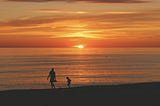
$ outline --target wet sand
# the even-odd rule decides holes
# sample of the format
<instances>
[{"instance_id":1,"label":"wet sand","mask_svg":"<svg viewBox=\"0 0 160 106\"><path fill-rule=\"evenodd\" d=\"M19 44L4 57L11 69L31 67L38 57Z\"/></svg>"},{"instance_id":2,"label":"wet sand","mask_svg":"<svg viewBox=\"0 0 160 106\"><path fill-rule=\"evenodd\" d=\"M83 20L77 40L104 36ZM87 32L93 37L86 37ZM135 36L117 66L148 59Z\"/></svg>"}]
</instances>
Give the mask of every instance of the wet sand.
<instances>
[{"instance_id":1,"label":"wet sand","mask_svg":"<svg viewBox=\"0 0 160 106\"><path fill-rule=\"evenodd\" d=\"M48 89L44 89L24 90L18 90L0 91L0 102L1 106L63 106L61 105L74 106L81 105L81 106L86 105L90 106L92 105L103 106L101 105L108 106L160 106L160 83L158 82L155 82L151 83L142 83L134 84L114 85L95 86L91 86L77 87L68 89L66 88Z\"/></svg>"}]
</instances>

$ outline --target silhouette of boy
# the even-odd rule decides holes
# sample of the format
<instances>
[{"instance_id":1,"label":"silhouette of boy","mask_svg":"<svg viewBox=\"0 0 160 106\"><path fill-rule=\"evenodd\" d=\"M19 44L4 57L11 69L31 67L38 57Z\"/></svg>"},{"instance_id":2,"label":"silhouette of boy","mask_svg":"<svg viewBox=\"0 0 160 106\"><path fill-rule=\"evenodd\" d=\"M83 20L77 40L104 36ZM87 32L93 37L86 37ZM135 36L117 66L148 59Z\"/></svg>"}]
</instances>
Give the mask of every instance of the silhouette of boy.
<instances>
[{"instance_id":1,"label":"silhouette of boy","mask_svg":"<svg viewBox=\"0 0 160 106\"><path fill-rule=\"evenodd\" d=\"M68 88L71 88L71 79L68 77L66 77L67 81L67 84Z\"/></svg>"}]
</instances>

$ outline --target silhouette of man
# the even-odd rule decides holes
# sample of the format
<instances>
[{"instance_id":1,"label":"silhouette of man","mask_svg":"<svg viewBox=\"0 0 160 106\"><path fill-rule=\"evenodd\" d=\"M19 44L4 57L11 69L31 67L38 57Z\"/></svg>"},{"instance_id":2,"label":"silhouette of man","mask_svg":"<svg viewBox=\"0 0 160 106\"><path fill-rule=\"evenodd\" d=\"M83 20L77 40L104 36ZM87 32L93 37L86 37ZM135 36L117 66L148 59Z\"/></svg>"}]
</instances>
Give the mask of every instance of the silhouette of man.
<instances>
[{"instance_id":1,"label":"silhouette of man","mask_svg":"<svg viewBox=\"0 0 160 106\"><path fill-rule=\"evenodd\" d=\"M56 82L56 75L53 67L51 70L52 71L50 71L48 76L47 79L47 81L49 77L50 79L51 88L55 88L54 82Z\"/></svg>"}]
</instances>

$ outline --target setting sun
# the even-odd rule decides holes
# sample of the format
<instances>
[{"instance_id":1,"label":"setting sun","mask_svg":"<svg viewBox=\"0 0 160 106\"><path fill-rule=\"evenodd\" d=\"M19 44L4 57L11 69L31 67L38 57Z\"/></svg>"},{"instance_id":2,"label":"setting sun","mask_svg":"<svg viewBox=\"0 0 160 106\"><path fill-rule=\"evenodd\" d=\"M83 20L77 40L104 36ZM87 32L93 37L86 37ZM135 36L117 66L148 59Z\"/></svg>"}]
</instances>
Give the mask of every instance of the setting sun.
<instances>
[{"instance_id":1,"label":"setting sun","mask_svg":"<svg viewBox=\"0 0 160 106\"><path fill-rule=\"evenodd\" d=\"M77 45L73 47L82 48L80 49L84 48L84 45Z\"/></svg>"}]
</instances>

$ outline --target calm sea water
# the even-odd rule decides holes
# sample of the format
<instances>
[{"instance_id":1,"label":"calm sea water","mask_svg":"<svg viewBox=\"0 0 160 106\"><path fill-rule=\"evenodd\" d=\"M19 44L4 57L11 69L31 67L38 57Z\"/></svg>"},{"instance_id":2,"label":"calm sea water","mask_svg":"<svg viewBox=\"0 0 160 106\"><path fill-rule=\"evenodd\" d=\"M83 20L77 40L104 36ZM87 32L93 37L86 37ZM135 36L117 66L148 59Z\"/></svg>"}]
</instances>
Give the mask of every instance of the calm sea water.
<instances>
[{"instance_id":1,"label":"calm sea water","mask_svg":"<svg viewBox=\"0 0 160 106\"><path fill-rule=\"evenodd\" d=\"M65 49L61 48L0 48L0 90L19 89L35 89L50 88L49 81L47 81L47 76L51 68L54 67L57 75L58 82L56 82L56 87L60 88L61 87L66 87L66 81L65 77L68 76L72 79L72 86L98 85L111 84L135 83L140 82L147 82L160 81L160 48L111 48L87 49L69 48Z\"/></svg>"}]
</instances>

